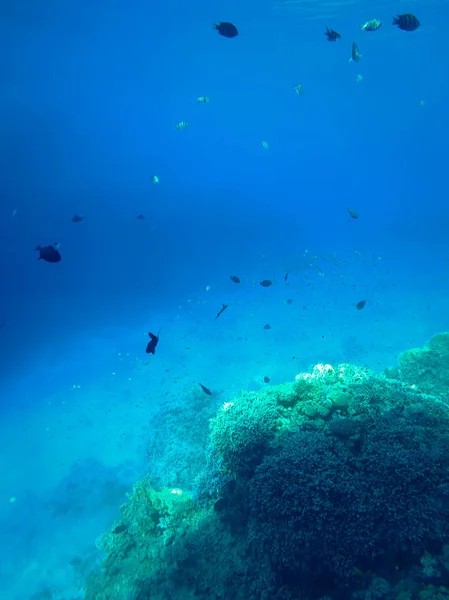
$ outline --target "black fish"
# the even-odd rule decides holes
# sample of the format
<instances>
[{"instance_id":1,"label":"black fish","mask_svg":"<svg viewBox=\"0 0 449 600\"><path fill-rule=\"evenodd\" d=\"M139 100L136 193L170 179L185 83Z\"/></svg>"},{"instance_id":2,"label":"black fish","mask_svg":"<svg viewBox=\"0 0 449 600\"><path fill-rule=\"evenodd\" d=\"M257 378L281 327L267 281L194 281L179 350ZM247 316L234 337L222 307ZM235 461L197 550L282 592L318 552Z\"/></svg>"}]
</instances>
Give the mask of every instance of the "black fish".
<instances>
[{"instance_id":1,"label":"black fish","mask_svg":"<svg viewBox=\"0 0 449 600\"><path fill-rule=\"evenodd\" d=\"M360 301L356 304L356 309L360 311L361 310L365 307L366 303L366 301L364 300Z\"/></svg>"},{"instance_id":2,"label":"black fish","mask_svg":"<svg viewBox=\"0 0 449 600\"><path fill-rule=\"evenodd\" d=\"M347 210L349 214L353 219L358 219L358 214L355 209L349 208L349 206Z\"/></svg>"},{"instance_id":3,"label":"black fish","mask_svg":"<svg viewBox=\"0 0 449 600\"><path fill-rule=\"evenodd\" d=\"M200 383L199 384L203 392L207 395L212 396L212 394L211 390Z\"/></svg>"},{"instance_id":4,"label":"black fish","mask_svg":"<svg viewBox=\"0 0 449 600\"><path fill-rule=\"evenodd\" d=\"M155 350L157 346L159 340L159 336L149 332L148 334L150 338L150 340L147 345L146 349L146 353L149 354L155 354Z\"/></svg>"},{"instance_id":5,"label":"black fish","mask_svg":"<svg viewBox=\"0 0 449 600\"><path fill-rule=\"evenodd\" d=\"M84 220L84 215L74 214L71 220L72 222L76 223L80 222Z\"/></svg>"},{"instance_id":6,"label":"black fish","mask_svg":"<svg viewBox=\"0 0 449 600\"><path fill-rule=\"evenodd\" d=\"M141 220L145 219L144 215L143 214L139 214L135 217L139 220Z\"/></svg>"},{"instance_id":7,"label":"black fish","mask_svg":"<svg viewBox=\"0 0 449 600\"><path fill-rule=\"evenodd\" d=\"M269 287L274 283L270 280L262 280L261 282L260 280L260 285L263 287Z\"/></svg>"},{"instance_id":8,"label":"black fish","mask_svg":"<svg viewBox=\"0 0 449 600\"><path fill-rule=\"evenodd\" d=\"M287 270L283 278L285 282L286 281L288 280L289 273Z\"/></svg>"},{"instance_id":9,"label":"black fish","mask_svg":"<svg viewBox=\"0 0 449 600\"><path fill-rule=\"evenodd\" d=\"M221 22L217 24L215 23L214 22L213 26L218 32L221 35L228 38L232 38L237 36L238 35L238 31L236 27L232 23L226 22Z\"/></svg>"},{"instance_id":10,"label":"black fish","mask_svg":"<svg viewBox=\"0 0 449 600\"><path fill-rule=\"evenodd\" d=\"M118 526L113 530L113 531L114 534L118 534L123 532L127 530L129 526L122 524Z\"/></svg>"},{"instance_id":11,"label":"black fish","mask_svg":"<svg viewBox=\"0 0 449 600\"><path fill-rule=\"evenodd\" d=\"M326 27L326 31L323 34L327 36L327 41L335 42L336 40L341 38L341 35L337 32L331 29L328 28L330 27Z\"/></svg>"},{"instance_id":12,"label":"black fish","mask_svg":"<svg viewBox=\"0 0 449 600\"><path fill-rule=\"evenodd\" d=\"M240 283L240 279L237 276L233 275L231 277L230 275L230 280L235 283Z\"/></svg>"},{"instance_id":13,"label":"black fish","mask_svg":"<svg viewBox=\"0 0 449 600\"><path fill-rule=\"evenodd\" d=\"M222 303L222 307L218 312L215 317L215 319L218 319L220 316L228 306L229 305L223 304Z\"/></svg>"},{"instance_id":14,"label":"black fish","mask_svg":"<svg viewBox=\"0 0 449 600\"><path fill-rule=\"evenodd\" d=\"M44 246L38 245L34 250L39 252L38 260L43 260L47 262L54 263L61 261L61 255L57 248L56 242L54 245Z\"/></svg>"},{"instance_id":15,"label":"black fish","mask_svg":"<svg viewBox=\"0 0 449 600\"><path fill-rule=\"evenodd\" d=\"M268 376L264 376L263 380L265 384L266 383L269 383L270 381L270 377Z\"/></svg>"},{"instance_id":16,"label":"black fish","mask_svg":"<svg viewBox=\"0 0 449 600\"><path fill-rule=\"evenodd\" d=\"M400 15L394 17L392 25L397 25L401 29L407 31L414 31L420 26L420 22L415 15L408 13Z\"/></svg>"},{"instance_id":17,"label":"black fish","mask_svg":"<svg viewBox=\"0 0 449 600\"><path fill-rule=\"evenodd\" d=\"M293 299L290 298L286 300L286 304L292 304L293 300Z\"/></svg>"},{"instance_id":18,"label":"black fish","mask_svg":"<svg viewBox=\"0 0 449 600\"><path fill-rule=\"evenodd\" d=\"M269 330L271 329L271 325L267 323L267 324L264 325L263 329L265 330Z\"/></svg>"}]
</instances>

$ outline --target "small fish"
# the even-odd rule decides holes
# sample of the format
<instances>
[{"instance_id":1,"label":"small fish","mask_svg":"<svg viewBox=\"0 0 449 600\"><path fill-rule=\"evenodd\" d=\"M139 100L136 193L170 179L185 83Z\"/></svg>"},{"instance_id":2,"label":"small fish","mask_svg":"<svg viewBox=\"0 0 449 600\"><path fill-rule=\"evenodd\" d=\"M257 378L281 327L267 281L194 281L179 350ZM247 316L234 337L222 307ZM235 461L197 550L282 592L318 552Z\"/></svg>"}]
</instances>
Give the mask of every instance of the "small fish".
<instances>
[{"instance_id":1,"label":"small fish","mask_svg":"<svg viewBox=\"0 0 449 600\"><path fill-rule=\"evenodd\" d=\"M334 42L341 38L341 35L337 32L333 30L328 27L326 27L326 31L323 34L327 36L327 41Z\"/></svg>"},{"instance_id":2,"label":"small fish","mask_svg":"<svg viewBox=\"0 0 449 600\"><path fill-rule=\"evenodd\" d=\"M152 334L154 333L149 332L148 334L150 338L150 340L147 345L146 349L146 353L155 355L155 351L159 341L159 334L157 335Z\"/></svg>"},{"instance_id":3,"label":"small fish","mask_svg":"<svg viewBox=\"0 0 449 600\"><path fill-rule=\"evenodd\" d=\"M189 125L188 123L184 121L181 121L177 123L176 128L178 130L182 130L186 129Z\"/></svg>"},{"instance_id":4,"label":"small fish","mask_svg":"<svg viewBox=\"0 0 449 600\"><path fill-rule=\"evenodd\" d=\"M218 312L215 317L215 319L218 319L223 312L228 308L228 305L226 304L222 304L222 307Z\"/></svg>"},{"instance_id":5,"label":"small fish","mask_svg":"<svg viewBox=\"0 0 449 600\"><path fill-rule=\"evenodd\" d=\"M80 222L84 220L84 216L81 214L79 214L75 213L72 217L71 221L75 223L76 223Z\"/></svg>"},{"instance_id":6,"label":"small fish","mask_svg":"<svg viewBox=\"0 0 449 600\"><path fill-rule=\"evenodd\" d=\"M239 278L237 276L233 275L231 275L230 278L231 281L237 284L239 284L241 282Z\"/></svg>"},{"instance_id":7,"label":"small fish","mask_svg":"<svg viewBox=\"0 0 449 600\"><path fill-rule=\"evenodd\" d=\"M269 383L270 381L270 377L268 376L264 376L263 380L265 384L266 383Z\"/></svg>"},{"instance_id":8,"label":"small fish","mask_svg":"<svg viewBox=\"0 0 449 600\"><path fill-rule=\"evenodd\" d=\"M260 285L263 287L269 287L274 283L270 280L265 279L265 280L260 281Z\"/></svg>"},{"instance_id":9,"label":"small fish","mask_svg":"<svg viewBox=\"0 0 449 600\"><path fill-rule=\"evenodd\" d=\"M263 329L265 330L269 330L271 329L271 325L267 323L267 324L264 325Z\"/></svg>"},{"instance_id":10,"label":"small fish","mask_svg":"<svg viewBox=\"0 0 449 600\"><path fill-rule=\"evenodd\" d=\"M208 104L210 101L210 97L208 96L201 96L197 98L197 103L199 103Z\"/></svg>"},{"instance_id":11,"label":"small fish","mask_svg":"<svg viewBox=\"0 0 449 600\"><path fill-rule=\"evenodd\" d=\"M349 61L349 62L353 61L359 63L362 55L360 54L358 46L355 41L352 44L351 57Z\"/></svg>"},{"instance_id":12,"label":"small fish","mask_svg":"<svg viewBox=\"0 0 449 600\"><path fill-rule=\"evenodd\" d=\"M2 322L0 325L0 329L4 327L6 324L6 322Z\"/></svg>"},{"instance_id":13,"label":"small fish","mask_svg":"<svg viewBox=\"0 0 449 600\"><path fill-rule=\"evenodd\" d=\"M360 300L355 306L358 311L362 310L365 306L366 305L366 301L364 300Z\"/></svg>"},{"instance_id":14,"label":"small fish","mask_svg":"<svg viewBox=\"0 0 449 600\"><path fill-rule=\"evenodd\" d=\"M118 534L122 533L128 529L128 526L124 524L120 524L122 525L117 526L113 531L114 534Z\"/></svg>"},{"instance_id":15,"label":"small fish","mask_svg":"<svg viewBox=\"0 0 449 600\"><path fill-rule=\"evenodd\" d=\"M378 29L382 26L382 21L381 21L377 19L371 19L360 26L361 29L365 31L374 31Z\"/></svg>"},{"instance_id":16,"label":"small fish","mask_svg":"<svg viewBox=\"0 0 449 600\"><path fill-rule=\"evenodd\" d=\"M262 147L267 150L269 149L269 143L266 141L262 141Z\"/></svg>"},{"instance_id":17,"label":"small fish","mask_svg":"<svg viewBox=\"0 0 449 600\"><path fill-rule=\"evenodd\" d=\"M59 244L55 243L54 245L44 246L38 245L34 250L39 252L38 260L43 260L47 262L54 263L60 262L62 257L60 253L57 248L58 248Z\"/></svg>"},{"instance_id":18,"label":"small fish","mask_svg":"<svg viewBox=\"0 0 449 600\"><path fill-rule=\"evenodd\" d=\"M199 385L204 393L207 395L212 396L212 394L211 390L203 385L204 384L199 383Z\"/></svg>"},{"instance_id":19,"label":"small fish","mask_svg":"<svg viewBox=\"0 0 449 600\"><path fill-rule=\"evenodd\" d=\"M215 23L213 24L213 28L217 30L220 35L229 38L233 38L237 36L238 35L238 31L236 27L232 23L226 22L221 22L217 24Z\"/></svg>"},{"instance_id":20,"label":"small fish","mask_svg":"<svg viewBox=\"0 0 449 600\"><path fill-rule=\"evenodd\" d=\"M303 85L299 84L295 86L294 87L295 93L299 96L303 94Z\"/></svg>"},{"instance_id":21,"label":"small fish","mask_svg":"<svg viewBox=\"0 0 449 600\"><path fill-rule=\"evenodd\" d=\"M136 217L138 220L142 220L145 219L144 215L139 213Z\"/></svg>"},{"instance_id":22,"label":"small fish","mask_svg":"<svg viewBox=\"0 0 449 600\"><path fill-rule=\"evenodd\" d=\"M159 181L160 181L158 176L156 175L152 175L150 178L151 182L155 184L159 183Z\"/></svg>"},{"instance_id":23,"label":"small fish","mask_svg":"<svg viewBox=\"0 0 449 600\"><path fill-rule=\"evenodd\" d=\"M289 273L287 270L283 278L285 282L286 281L288 280Z\"/></svg>"},{"instance_id":24,"label":"small fish","mask_svg":"<svg viewBox=\"0 0 449 600\"><path fill-rule=\"evenodd\" d=\"M348 207L347 210L347 211L351 217L351 218L356 219L358 219L358 214L356 210Z\"/></svg>"},{"instance_id":25,"label":"small fish","mask_svg":"<svg viewBox=\"0 0 449 600\"><path fill-rule=\"evenodd\" d=\"M409 13L399 15L394 17L392 25L397 25L401 29L407 31L414 31L420 26L420 22L415 15Z\"/></svg>"},{"instance_id":26,"label":"small fish","mask_svg":"<svg viewBox=\"0 0 449 600\"><path fill-rule=\"evenodd\" d=\"M17 212L17 209L14 209L12 213L11 218L12 219L16 216Z\"/></svg>"},{"instance_id":27,"label":"small fish","mask_svg":"<svg viewBox=\"0 0 449 600\"><path fill-rule=\"evenodd\" d=\"M293 300L289 298L289 299L286 300L286 304L292 304L293 302Z\"/></svg>"}]
</instances>

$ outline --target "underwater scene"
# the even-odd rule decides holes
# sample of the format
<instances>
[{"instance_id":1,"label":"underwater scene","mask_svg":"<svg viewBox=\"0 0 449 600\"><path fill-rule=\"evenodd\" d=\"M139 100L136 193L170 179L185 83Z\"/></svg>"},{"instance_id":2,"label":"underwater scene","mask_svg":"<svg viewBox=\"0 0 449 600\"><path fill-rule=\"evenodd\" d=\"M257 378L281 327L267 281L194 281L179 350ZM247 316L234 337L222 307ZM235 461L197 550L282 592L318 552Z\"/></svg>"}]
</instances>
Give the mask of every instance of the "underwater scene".
<instances>
[{"instance_id":1,"label":"underwater scene","mask_svg":"<svg viewBox=\"0 0 449 600\"><path fill-rule=\"evenodd\" d=\"M449 3L445 0L205 0L156 2L140 0L17 0L0 5L0 183L0 600L449 600Z\"/></svg>"}]
</instances>

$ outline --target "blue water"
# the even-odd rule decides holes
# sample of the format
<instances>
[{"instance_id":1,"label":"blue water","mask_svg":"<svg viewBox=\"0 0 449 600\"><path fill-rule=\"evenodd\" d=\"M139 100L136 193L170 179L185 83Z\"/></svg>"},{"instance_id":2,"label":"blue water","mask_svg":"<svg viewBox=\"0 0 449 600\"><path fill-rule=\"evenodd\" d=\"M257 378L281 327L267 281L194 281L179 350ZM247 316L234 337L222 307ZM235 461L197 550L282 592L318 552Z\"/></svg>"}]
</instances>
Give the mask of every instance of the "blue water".
<instances>
[{"instance_id":1,"label":"blue water","mask_svg":"<svg viewBox=\"0 0 449 600\"><path fill-rule=\"evenodd\" d=\"M182 442L178 431L155 451L153 442L165 403L195 404L205 424L217 406L242 389L261 389L265 375L277 384L318 362L365 364L378 371L395 364L398 352L423 344L434 334L448 329L449 271L447 161L449 154L449 55L447 51L448 4L444 2L350 3L291 2L287 0L208 2L47 1L43 3L19 0L0 8L0 154L1 176L0 205L0 462L0 593L2 600L23 600L51 589L54 598L82 598L82 574L78 564L115 517L134 481L148 470L158 477L167 455ZM394 14L411 11L419 17L422 26L413 33L390 26ZM37 261L36 246L57 243L62 256L60 264ZM240 36L228 40L212 30L212 21L235 22ZM156 355L145 354L148 331L161 332ZM364 32L358 27L373 16L385 22L377 32ZM327 25L343 34L337 44L328 43L322 33ZM191 472L170 474L170 484L188 486ZM352 41L359 43L361 63L349 62ZM199 393L198 381L217 392L210 398ZM70 221L75 212L85 216L80 224ZM268 289L258 285L263 278L274 282ZM229 305L219 319L214 318L224 302ZM180 120L189 123L184 131L175 129ZM359 219L349 217L348 207L357 211ZM211 97L208 104L196 103L204 95ZM361 300L367 300L363 311L354 307Z\"/></svg>"}]
</instances>

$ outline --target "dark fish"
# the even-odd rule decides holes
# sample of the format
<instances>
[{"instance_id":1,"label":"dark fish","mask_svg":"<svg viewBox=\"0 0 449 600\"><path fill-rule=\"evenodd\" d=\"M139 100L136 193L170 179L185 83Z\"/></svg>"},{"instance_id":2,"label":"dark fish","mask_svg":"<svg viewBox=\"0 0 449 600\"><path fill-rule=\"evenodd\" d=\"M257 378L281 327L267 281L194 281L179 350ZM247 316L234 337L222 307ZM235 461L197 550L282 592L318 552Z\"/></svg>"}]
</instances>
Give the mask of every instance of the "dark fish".
<instances>
[{"instance_id":1,"label":"dark fish","mask_svg":"<svg viewBox=\"0 0 449 600\"><path fill-rule=\"evenodd\" d=\"M361 300L355 305L357 310L361 310L365 307L366 303L366 301L365 300Z\"/></svg>"},{"instance_id":2,"label":"dark fish","mask_svg":"<svg viewBox=\"0 0 449 600\"><path fill-rule=\"evenodd\" d=\"M261 282L260 280L260 285L263 287L269 287L274 283L270 280L262 280Z\"/></svg>"},{"instance_id":3,"label":"dark fish","mask_svg":"<svg viewBox=\"0 0 449 600\"><path fill-rule=\"evenodd\" d=\"M265 330L269 330L271 329L271 325L269 324L265 324L263 328Z\"/></svg>"},{"instance_id":4,"label":"dark fish","mask_svg":"<svg viewBox=\"0 0 449 600\"><path fill-rule=\"evenodd\" d=\"M291 299L287 299L286 302L286 304L292 304L293 300Z\"/></svg>"},{"instance_id":5,"label":"dark fish","mask_svg":"<svg viewBox=\"0 0 449 600\"><path fill-rule=\"evenodd\" d=\"M358 63L359 61L360 63L361 56L358 46L355 41L352 44L351 55L351 59L349 59Z\"/></svg>"},{"instance_id":6,"label":"dark fish","mask_svg":"<svg viewBox=\"0 0 449 600\"><path fill-rule=\"evenodd\" d=\"M144 215L143 214L139 214L135 217L139 220L141 220L145 219Z\"/></svg>"},{"instance_id":7,"label":"dark fish","mask_svg":"<svg viewBox=\"0 0 449 600\"><path fill-rule=\"evenodd\" d=\"M285 282L286 281L288 280L289 273L287 270L283 278Z\"/></svg>"},{"instance_id":8,"label":"dark fish","mask_svg":"<svg viewBox=\"0 0 449 600\"><path fill-rule=\"evenodd\" d=\"M228 306L229 305L223 304L222 303L222 307L218 312L215 317L215 319L218 319L223 312L225 311Z\"/></svg>"},{"instance_id":9,"label":"dark fish","mask_svg":"<svg viewBox=\"0 0 449 600\"><path fill-rule=\"evenodd\" d=\"M240 279L237 276L233 275L231 277L230 275L230 280L235 283L237 284L240 283Z\"/></svg>"},{"instance_id":10,"label":"dark fish","mask_svg":"<svg viewBox=\"0 0 449 600\"><path fill-rule=\"evenodd\" d=\"M328 28L330 27L326 27L326 31L323 34L327 36L327 41L335 42L336 40L341 38L341 35L337 32L331 29Z\"/></svg>"},{"instance_id":11,"label":"dark fish","mask_svg":"<svg viewBox=\"0 0 449 600\"><path fill-rule=\"evenodd\" d=\"M6 324L7 323L3 322L0 324L0 329L4 327Z\"/></svg>"},{"instance_id":12,"label":"dark fish","mask_svg":"<svg viewBox=\"0 0 449 600\"><path fill-rule=\"evenodd\" d=\"M212 396L212 394L211 390L200 383L199 384L203 392L207 395Z\"/></svg>"},{"instance_id":13,"label":"dark fish","mask_svg":"<svg viewBox=\"0 0 449 600\"><path fill-rule=\"evenodd\" d=\"M349 215L354 219L358 219L358 214L355 209L352 209L348 207L347 212L348 210Z\"/></svg>"},{"instance_id":14,"label":"dark fish","mask_svg":"<svg viewBox=\"0 0 449 600\"><path fill-rule=\"evenodd\" d=\"M157 346L159 339L159 335L154 335L153 333L149 332L148 334L150 338L150 340L147 345L146 349L146 353L149 354L155 354L155 350Z\"/></svg>"},{"instance_id":15,"label":"dark fish","mask_svg":"<svg viewBox=\"0 0 449 600\"><path fill-rule=\"evenodd\" d=\"M268 376L264 376L263 380L265 384L266 383L269 383L270 381L270 377Z\"/></svg>"},{"instance_id":16,"label":"dark fish","mask_svg":"<svg viewBox=\"0 0 449 600\"><path fill-rule=\"evenodd\" d=\"M71 220L72 222L76 223L80 222L84 220L84 215L74 214Z\"/></svg>"},{"instance_id":17,"label":"dark fish","mask_svg":"<svg viewBox=\"0 0 449 600\"><path fill-rule=\"evenodd\" d=\"M54 245L44 246L38 245L34 250L39 252L38 260L43 260L47 262L54 263L61 261L61 255L57 248L58 244L55 243Z\"/></svg>"},{"instance_id":18,"label":"dark fish","mask_svg":"<svg viewBox=\"0 0 449 600\"><path fill-rule=\"evenodd\" d=\"M409 13L399 15L394 17L392 25L397 25L401 29L407 31L414 31L420 26L420 22L415 15Z\"/></svg>"},{"instance_id":19,"label":"dark fish","mask_svg":"<svg viewBox=\"0 0 449 600\"><path fill-rule=\"evenodd\" d=\"M123 524L118 526L113 530L114 535L115 534L118 534L123 532L127 530L128 528L128 526Z\"/></svg>"},{"instance_id":20,"label":"dark fish","mask_svg":"<svg viewBox=\"0 0 449 600\"><path fill-rule=\"evenodd\" d=\"M236 27L232 23L226 22L221 22L217 24L215 23L214 22L213 26L218 32L221 35L228 38L232 38L237 36L238 35L238 31Z\"/></svg>"}]
</instances>

